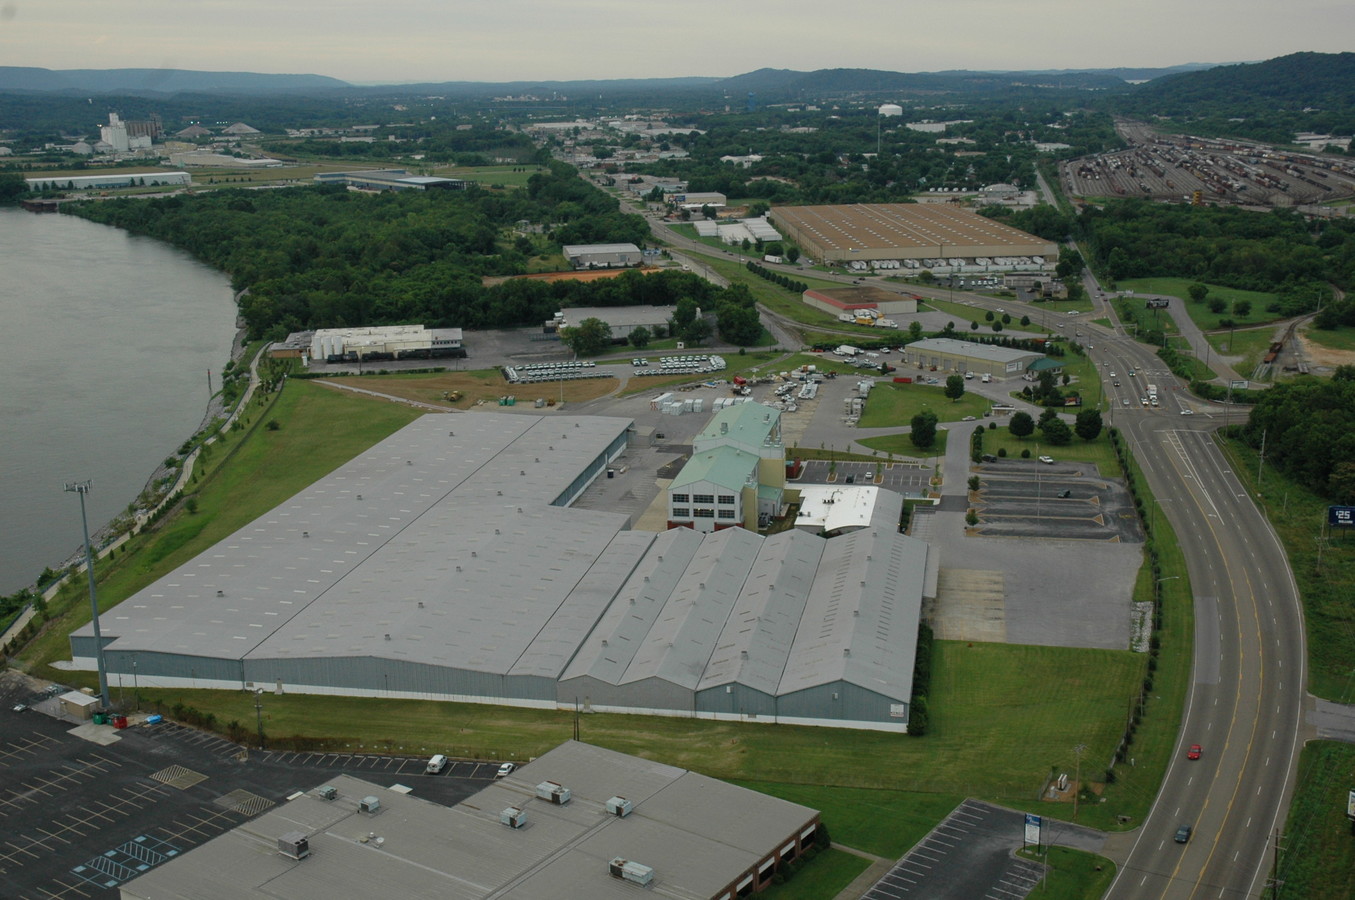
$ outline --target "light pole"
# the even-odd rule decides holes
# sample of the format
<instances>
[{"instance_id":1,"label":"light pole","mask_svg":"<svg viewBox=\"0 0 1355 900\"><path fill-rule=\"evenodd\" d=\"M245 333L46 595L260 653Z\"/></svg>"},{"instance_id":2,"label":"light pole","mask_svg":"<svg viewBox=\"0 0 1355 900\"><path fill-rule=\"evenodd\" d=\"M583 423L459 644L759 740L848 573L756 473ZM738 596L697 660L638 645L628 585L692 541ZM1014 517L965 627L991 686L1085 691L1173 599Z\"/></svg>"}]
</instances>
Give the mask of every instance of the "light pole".
<instances>
[{"instance_id":1,"label":"light pole","mask_svg":"<svg viewBox=\"0 0 1355 900\"><path fill-rule=\"evenodd\" d=\"M1074 799L1072 819L1075 823L1078 810L1078 800L1080 792L1080 763L1083 752L1087 749L1085 744L1080 743L1074 747L1075 757L1076 757L1074 786Z\"/></svg>"},{"instance_id":2,"label":"light pole","mask_svg":"<svg viewBox=\"0 0 1355 900\"><path fill-rule=\"evenodd\" d=\"M255 695L255 704L259 745L260 749L266 749L262 721L262 688L256 688Z\"/></svg>"},{"instance_id":3,"label":"light pole","mask_svg":"<svg viewBox=\"0 0 1355 900\"><path fill-rule=\"evenodd\" d=\"M1155 529L1155 516L1156 510L1161 503L1170 502L1176 498L1153 498L1153 504L1150 508L1150 519L1149 536L1152 537Z\"/></svg>"},{"instance_id":4,"label":"light pole","mask_svg":"<svg viewBox=\"0 0 1355 900\"><path fill-rule=\"evenodd\" d=\"M92 480L65 483L64 491L79 493L86 562L95 646L95 653L101 703L104 711L110 707L106 668L103 648L95 583L94 562L88 529L85 496L92 489Z\"/></svg>"}]
</instances>

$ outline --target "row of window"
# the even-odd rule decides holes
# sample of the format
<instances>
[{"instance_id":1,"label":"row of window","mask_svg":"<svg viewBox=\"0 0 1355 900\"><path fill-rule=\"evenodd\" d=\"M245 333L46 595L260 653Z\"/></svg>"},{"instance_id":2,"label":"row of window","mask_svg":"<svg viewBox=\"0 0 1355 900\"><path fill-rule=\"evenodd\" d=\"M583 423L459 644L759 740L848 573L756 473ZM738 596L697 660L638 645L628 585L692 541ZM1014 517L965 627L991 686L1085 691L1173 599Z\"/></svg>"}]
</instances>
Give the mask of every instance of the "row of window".
<instances>
[{"instance_id":1,"label":"row of window","mask_svg":"<svg viewBox=\"0 0 1355 900\"><path fill-rule=\"evenodd\" d=\"M714 495L701 494L692 495L682 494L673 494L672 499L674 503L685 503L689 502L698 503L715 503L716 499ZM736 497L732 495L719 495L719 503L725 505L734 505Z\"/></svg>"},{"instance_id":2,"label":"row of window","mask_svg":"<svg viewBox=\"0 0 1355 900\"><path fill-rule=\"evenodd\" d=\"M694 516L689 508L683 508L675 507L673 510L673 519L682 519L690 517L701 518L716 518L716 511L709 508L699 508L695 510ZM718 514L718 518L723 519L735 519L736 515L735 511L731 509L721 509Z\"/></svg>"}]
</instances>

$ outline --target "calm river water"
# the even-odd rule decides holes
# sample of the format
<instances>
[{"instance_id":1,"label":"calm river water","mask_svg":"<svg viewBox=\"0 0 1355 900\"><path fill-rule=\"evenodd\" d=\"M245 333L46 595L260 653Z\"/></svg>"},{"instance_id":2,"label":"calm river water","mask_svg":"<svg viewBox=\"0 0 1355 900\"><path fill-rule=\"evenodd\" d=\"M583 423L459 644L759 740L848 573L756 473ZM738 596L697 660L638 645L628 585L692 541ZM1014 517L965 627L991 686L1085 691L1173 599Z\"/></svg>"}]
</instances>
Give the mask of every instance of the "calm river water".
<instances>
[{"instance_id":1,"label":"calm river water","mask_svg":"<svg viewBox=\"0 0 1355 900\"><path fill-rule=\"evenodd\" d=\"M91 532L102 526L136 499L157 465L200 426L208 405L210 385L220 388L220 371L229 358L236 313L228 278L167 245L73 217L0 208L0 595L31 584L46 565L55 568L82 547L79 497L62 489L66 481L91 479L94 487L86 499Z\"/></svg>"}]
</instances>

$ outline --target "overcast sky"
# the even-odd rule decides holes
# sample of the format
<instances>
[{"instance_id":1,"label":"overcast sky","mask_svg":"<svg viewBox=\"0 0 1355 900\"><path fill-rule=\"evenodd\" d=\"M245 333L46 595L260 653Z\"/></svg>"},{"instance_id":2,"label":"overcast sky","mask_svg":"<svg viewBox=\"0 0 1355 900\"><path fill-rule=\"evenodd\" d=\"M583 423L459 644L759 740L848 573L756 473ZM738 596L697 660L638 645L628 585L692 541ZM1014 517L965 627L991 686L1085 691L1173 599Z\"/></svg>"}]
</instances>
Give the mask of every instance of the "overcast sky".
<instances>
[{"instance_id":1,"label":"overcast sky","mask_svg":"<svg viewBox=\"0 0 1355 900\"><path fill-rule=\"evenodd\" d=\"M805 70L838 67L873 68L907 72L971 69L1095 68L1261 60L1304 50L1331 52L1355 49L1355 2L1313 0L1145 0L1111 3L1058 0L782 0L674 0L665 4L637 0L483 0L474 3L439 0L131 0L0 0L0 65L50 68L154 68L318 74L355 82L562 80L698 75L729 76L765 67Z\"/></svg>"}]
</instances>

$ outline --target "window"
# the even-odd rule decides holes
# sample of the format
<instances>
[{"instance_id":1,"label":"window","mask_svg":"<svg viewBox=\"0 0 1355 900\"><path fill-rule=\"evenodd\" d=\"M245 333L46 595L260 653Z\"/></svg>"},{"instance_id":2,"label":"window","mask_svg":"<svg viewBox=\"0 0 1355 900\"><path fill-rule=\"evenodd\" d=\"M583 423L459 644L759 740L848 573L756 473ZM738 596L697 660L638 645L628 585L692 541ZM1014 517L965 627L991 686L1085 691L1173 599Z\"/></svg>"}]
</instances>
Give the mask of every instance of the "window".
<instances>
[{"instance_id":1,"label":"window","mask_svg":"<svg viewBox=\"0 0 1355 900\"><path fill-rule=\"evenodd\" d=\"M705 503L712 504L716 501L714 495L698 494L693 494L693 503Z\"/></svg>"},{"instance_id":2,"label":"window","mask_svg":"<svg viewBox=\"0 0 1355 900\"><path fill-rule=\"evenodd\" d=\"M699 518L715 518L715 511L709 508L703 509L698 508L694 512L694 517Z\"/></svg>"},{"instance_id":3,"label":"window","mask_svg":"<svg viewBox=\"0 0 1355 900\"><path fill-rule=\"evenodd\" d=\"M719 495L719 504L732 505L735 503L735 497L732 495Z\"/></svg>"},{"instance_id":4,"label":"window","mask_svg":"<svg viewBox=\"0 0 1355 900\"><path fill-rule=\"evenodd\" d=\"M687 508L679 508L675 507L673 510L673 518L685 518L690 517L690 510Z\"/></svg>"},{"instance_id":5,"label":"window","mask_svg":"<svg viewBox=\"0 0 1355 900\"><path fill-rule=\"evenodd\" d=\"M671 494L673 503L685 503L690 502L689 494Z\"/></svg>"},{"instance_id":6,"label":"window","mask_svg":"<svg viewBox=\"0 0 1355 900\"><path fill-rule=\"evenodd\" d=\"M735 511L731 509L721 509L719 512L719 519L735 519Z\"/></svg>"}]
</instances>

